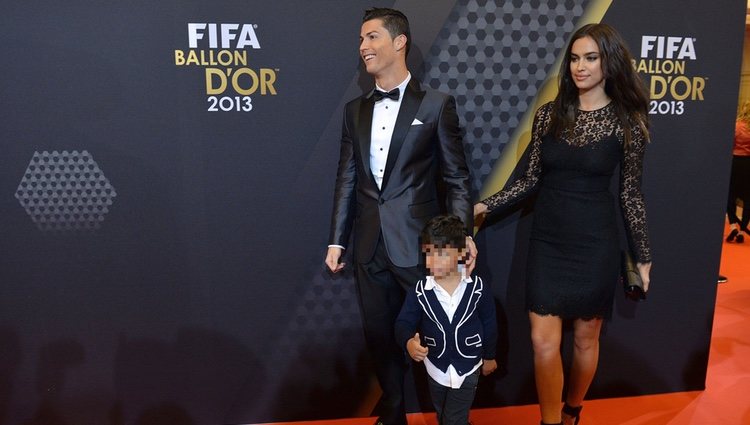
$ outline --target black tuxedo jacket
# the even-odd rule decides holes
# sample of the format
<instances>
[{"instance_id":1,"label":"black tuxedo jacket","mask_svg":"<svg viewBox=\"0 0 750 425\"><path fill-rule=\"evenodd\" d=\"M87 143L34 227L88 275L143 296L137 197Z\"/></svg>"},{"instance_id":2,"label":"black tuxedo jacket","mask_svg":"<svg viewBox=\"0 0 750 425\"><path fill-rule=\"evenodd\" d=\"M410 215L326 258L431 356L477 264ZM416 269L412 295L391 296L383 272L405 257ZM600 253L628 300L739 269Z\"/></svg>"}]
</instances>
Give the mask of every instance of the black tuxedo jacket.
<instances>
[{"instance_id":1,"label":"black tuxedo jacket","mask_svg":"<svg viewBox=\"0 0 750 425\"><path fill-rule=\"evenodd\" d=\"M380 232L392 264L401 267L417 266L421 257L418 236L426 222L435 215L445 212L455 214L463 220L468 235L473 226L473 208L470 198L470 177L465 157L454 97L433 90L421 88L419 82L412 78L405 89L392 137L387 159L382 188L378 189L370 168L371 127L374 103L371 92L349 102L345 108L329 244L347 246L350 233L354 226L354 254L357 262L363 263L372 259ZM437 187L438 179L443 179L445 190L445 205L440 204Z\"/></svg>"}]
</instances>

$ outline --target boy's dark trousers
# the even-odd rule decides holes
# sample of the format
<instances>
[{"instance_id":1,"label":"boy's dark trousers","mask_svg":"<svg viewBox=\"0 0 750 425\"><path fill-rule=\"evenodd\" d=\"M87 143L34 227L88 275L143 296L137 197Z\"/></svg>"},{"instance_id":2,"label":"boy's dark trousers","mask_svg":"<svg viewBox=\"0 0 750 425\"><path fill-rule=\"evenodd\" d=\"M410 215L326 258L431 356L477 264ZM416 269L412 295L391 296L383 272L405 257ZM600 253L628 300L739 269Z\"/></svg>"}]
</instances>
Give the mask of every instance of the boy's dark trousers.
<instances>
[{"instance_id":1,"label":"boy's dark trousers","mask_svg":"<svg viewBox=\"0 0 750 425\"><path fill-rule=\"evenodd\" d=\"M429 385L431 397L438 417L438 425L468 425L469 411L473 402L481 369L481 365L477 370L466 377L461 387L457 389L452 388L441 385L429 377Z\"/></svg>"}]
</instances>

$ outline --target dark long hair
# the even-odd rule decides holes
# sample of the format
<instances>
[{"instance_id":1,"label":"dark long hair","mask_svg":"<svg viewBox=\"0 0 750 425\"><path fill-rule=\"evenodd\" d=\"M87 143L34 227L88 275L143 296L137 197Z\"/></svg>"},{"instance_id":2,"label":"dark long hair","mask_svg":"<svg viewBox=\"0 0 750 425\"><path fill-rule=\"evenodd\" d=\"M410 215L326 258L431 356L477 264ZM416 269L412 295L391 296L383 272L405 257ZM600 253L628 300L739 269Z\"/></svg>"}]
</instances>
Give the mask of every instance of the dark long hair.
<instances>
[{"instance_id":1,"label":"dark long hair","mask_svg":"<svg viewBox=\"0 0 750 425\"><path fill-rule=\"evenodd\" d=\"M579 104L579 91L572 78L570 67L572 45L577 40L588 36L592 38L599 48L602 70L605 81L605 92L612 100L615 113L623 127L626 147L632 139L631 125L638 125L648 141L649 136L648 93L642 81L634 68L632 58L622 37L609 24L587 24L574 33L568 46L560 69L559 90L554 102L551 122L549 132L559 138L565 131L572 131L575 121L575 114Z\"/></svg>"}]
</instances>

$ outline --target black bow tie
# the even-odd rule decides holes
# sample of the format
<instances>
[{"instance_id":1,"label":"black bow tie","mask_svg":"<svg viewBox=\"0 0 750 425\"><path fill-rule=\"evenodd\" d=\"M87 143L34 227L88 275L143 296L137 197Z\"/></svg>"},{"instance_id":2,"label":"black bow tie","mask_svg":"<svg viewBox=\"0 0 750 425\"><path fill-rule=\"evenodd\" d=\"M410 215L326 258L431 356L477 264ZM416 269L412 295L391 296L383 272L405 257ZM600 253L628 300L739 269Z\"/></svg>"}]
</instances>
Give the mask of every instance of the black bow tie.
<instances>
[{"instance_id":1,"label":"black bow tie","mask_svg":"<svg viewBox=\"0 0 750 425\"><path fill-rule=\"evenodd\" d=\"M395 101L398 101L400 92L399 88L396 88L388 92L378 90L374 90L372 97L376 103L384 98L389 98Z\"/></svg>"}]
</instances>

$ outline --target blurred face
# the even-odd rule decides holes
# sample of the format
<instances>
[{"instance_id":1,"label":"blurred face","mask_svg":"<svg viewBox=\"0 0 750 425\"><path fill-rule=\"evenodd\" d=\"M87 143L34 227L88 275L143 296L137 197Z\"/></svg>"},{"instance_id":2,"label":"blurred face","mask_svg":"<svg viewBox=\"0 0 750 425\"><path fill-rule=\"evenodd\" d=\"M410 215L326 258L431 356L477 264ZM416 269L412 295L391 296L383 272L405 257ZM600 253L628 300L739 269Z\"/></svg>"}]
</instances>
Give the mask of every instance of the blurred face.
<instances>
[{"instance_id":1,"label":"blurred face","mask_svg":"<svg viewBox=\"0 0 750 425\"><path fill-rule=\"evenodd\" d=\"M459 263L463 258L465 253L465 249L454 248L450 246L443 247L432 245L424 245L422 249L425 255L426 266L430 274L436 278L441 278L450 275L454 275L458 274L458 267Z\"/></svg>"},{"instance_id":2,"label":"blurred face","mask_svg":"<svg viewBox=\"0 0 750 425\"><path fill-rule=\"evenodd\" d=\"M361 28L359 52L368 73L376 77L384 75L395 68L399 62L404 61L406 38L403 34L393 38L384 26L382 19L373 19L363 23Z\"/></svg>"},{"instance_id":3,"label":"blurred face","mask_svg":"<svg viewBox=\"0 0 750 425\"><path fill-rule=\"evenodd\" d=\"M580 92L586 92L592 90L604 90L605 82L600 52L596 43L591 37L586 36L575 40L571 47L570 64L570 70L572 78Z\"/></svg>"}]
</instances>

